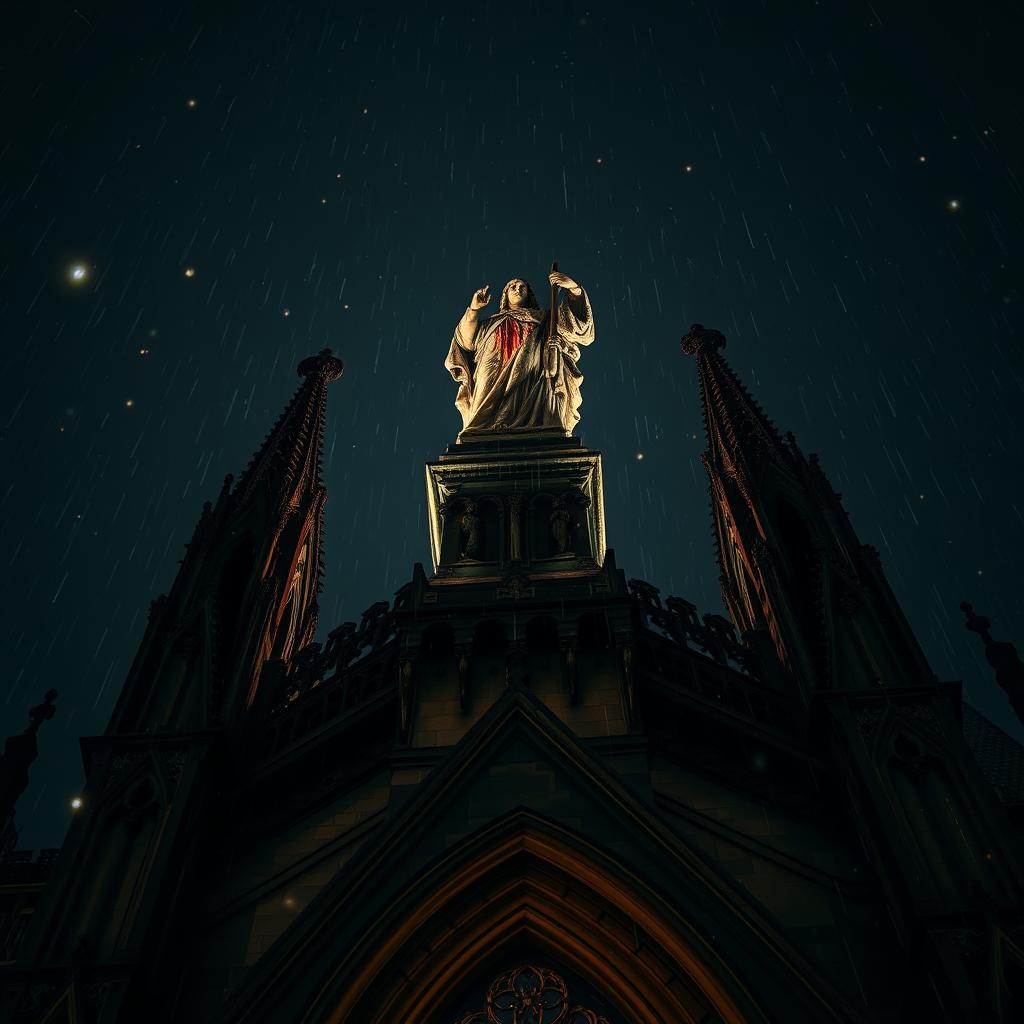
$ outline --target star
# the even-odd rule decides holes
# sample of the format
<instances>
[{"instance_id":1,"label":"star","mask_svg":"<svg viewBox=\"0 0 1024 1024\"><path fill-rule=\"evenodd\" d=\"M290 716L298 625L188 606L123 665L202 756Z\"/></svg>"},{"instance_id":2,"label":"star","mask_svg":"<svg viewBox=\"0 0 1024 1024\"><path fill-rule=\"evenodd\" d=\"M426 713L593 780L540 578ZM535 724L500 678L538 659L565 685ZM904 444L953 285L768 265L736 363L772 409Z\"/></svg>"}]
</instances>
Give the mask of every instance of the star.
<instances>
[{"instance_id":1,"label":"star","mask_svg":"<svg viewBox=\"0 0 1024 1024\"><path fill-rule=\"evenodd\" d=\"M69 278L73 284L81 284L88 278L88 268L83 264L73 264L68 271Z\"/></svg>"},{"instance_id":2,"label":"star","mask_svg":"<svg viewBox=\"0 0 1024 1024\"><path fill-rule=\"evenodd\" d=\"M960 207L960 203L958 199L953 199L948 202L948 208L952 211L957 211Z\"/></svg>"},{"instance_id":3,"label":"star","mask_svg":"<svg viewBox=\"0 0 1024 1024\"><path fill-rule=\"evenodd\" d=\"M188 278L192 278L196 276L196 269L193 267L187 267L184 271L184 275Z\"/></svg>"},{"instance_id":4,"label":"star","mask_svg":"<svg viewBox=\"0 0 1024 1024\"><path fill-rule=\"evenodd\" d=\"M190 98L186 100L186 107L190 109L195 109L198 105L198 101L194 97L190 97Z\"/></svg>"}]
</instances>

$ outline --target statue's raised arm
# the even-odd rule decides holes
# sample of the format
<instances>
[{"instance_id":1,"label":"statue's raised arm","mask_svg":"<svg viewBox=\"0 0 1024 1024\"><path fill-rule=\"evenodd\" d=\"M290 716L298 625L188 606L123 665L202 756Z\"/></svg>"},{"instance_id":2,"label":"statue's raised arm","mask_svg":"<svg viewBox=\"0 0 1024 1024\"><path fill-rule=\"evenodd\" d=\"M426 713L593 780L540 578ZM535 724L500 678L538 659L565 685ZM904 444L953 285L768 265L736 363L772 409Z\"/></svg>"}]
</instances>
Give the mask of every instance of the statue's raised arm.
<instances>
[{"instance_id":1,"label":"statue's raised arm","mask_svg":"<svg viewBox=\"0 0 1024 1024\"><path fill-rule=\"evenodd\" d=\"M580 348L594 341L594 321L589 299L584 289L570 276L552 270L548 282L564 291L555 311L555 332L548 331L550 311L541 309L531 286L523 279L511 279L502 290L497 313L485 317L482 312L490 300L490 285L477 289L455 330L445 365L459 386L455 402L464 422L461 434L545 427L560 427L569 436L579 419L582 376L578 368Z\"/></svg>"}]
</instances>

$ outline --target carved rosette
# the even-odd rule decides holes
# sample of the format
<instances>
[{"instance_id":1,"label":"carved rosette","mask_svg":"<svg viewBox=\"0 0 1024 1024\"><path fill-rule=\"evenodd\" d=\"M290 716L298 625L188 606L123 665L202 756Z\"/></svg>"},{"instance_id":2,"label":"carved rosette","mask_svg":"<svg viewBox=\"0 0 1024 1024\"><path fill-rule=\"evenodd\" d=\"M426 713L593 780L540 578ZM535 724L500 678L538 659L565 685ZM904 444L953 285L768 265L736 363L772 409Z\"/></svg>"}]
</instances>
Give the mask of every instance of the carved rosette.
<instances>
[{"instance_id":1,"label":"carved rosette","mask_svg":"<svg viewBox=\"0 0 1024 1024\"><path fill-rule=\"evenodd\" d=\"M484 1011L476 1011L462 1017L456 1024L610 1024L607 1018L583 1006L571 1004L567 985L559 975L550 969L527 965L519 967L500 976L492 982L486 995L486 1005Z\"/></svg>"}]
</instances>

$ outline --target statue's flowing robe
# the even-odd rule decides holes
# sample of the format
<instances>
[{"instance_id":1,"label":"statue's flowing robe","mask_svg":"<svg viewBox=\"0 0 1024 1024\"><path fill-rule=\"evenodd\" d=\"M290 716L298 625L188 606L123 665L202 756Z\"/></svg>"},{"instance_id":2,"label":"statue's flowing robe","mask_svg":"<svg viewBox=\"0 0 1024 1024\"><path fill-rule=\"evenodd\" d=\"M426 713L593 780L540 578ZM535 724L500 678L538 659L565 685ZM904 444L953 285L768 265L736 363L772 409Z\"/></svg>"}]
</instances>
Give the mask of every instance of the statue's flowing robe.
<instances>
[{"instance_id":1,"label":"statue's flowing robe","mask_svg":"<svg viewBox=\"0 0 1024 1024\"><path fill-rule=\"evenodd\" d=\"M459 386L455 402L463 420L463 431L559 426L569 435L580 417L582 375L578 368L580 348L594 341L594 322L589 300L585 291L578 297L566 296L557 307L557 334L552 343L548 339L548 312L536 309L507 309L478 322L475 337L465 340L457 326L445 364Z\"/></svg>"}]
</instances>

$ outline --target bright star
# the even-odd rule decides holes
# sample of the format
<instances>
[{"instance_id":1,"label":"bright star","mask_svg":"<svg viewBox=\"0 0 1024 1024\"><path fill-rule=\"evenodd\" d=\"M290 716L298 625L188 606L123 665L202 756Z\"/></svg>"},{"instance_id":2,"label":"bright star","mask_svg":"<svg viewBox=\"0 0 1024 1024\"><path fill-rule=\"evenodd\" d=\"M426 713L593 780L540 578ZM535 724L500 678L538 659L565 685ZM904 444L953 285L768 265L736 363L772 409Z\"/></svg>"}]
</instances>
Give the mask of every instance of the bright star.
<instances>
[{"instance_id":1,"label":"bright star","mask_svg":"<svg viewBox=\"0 0 1024 1024\"><path fill-rule=\"evenodd\" d=\"M81 264L74 264L69 269L68 274L71 281L77 284L84 282L88 274L88 270L86 266Z\"/></svg>"}]
</instances>

